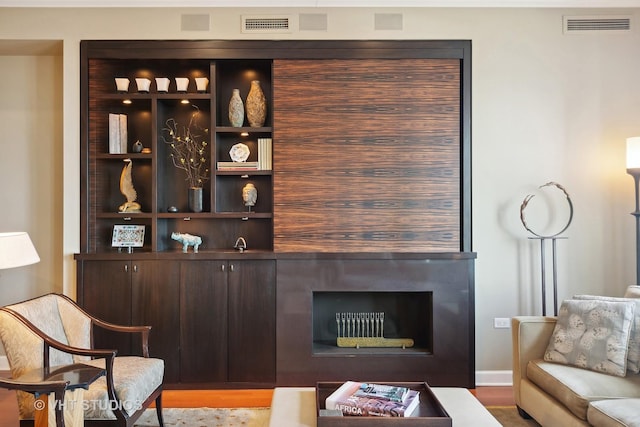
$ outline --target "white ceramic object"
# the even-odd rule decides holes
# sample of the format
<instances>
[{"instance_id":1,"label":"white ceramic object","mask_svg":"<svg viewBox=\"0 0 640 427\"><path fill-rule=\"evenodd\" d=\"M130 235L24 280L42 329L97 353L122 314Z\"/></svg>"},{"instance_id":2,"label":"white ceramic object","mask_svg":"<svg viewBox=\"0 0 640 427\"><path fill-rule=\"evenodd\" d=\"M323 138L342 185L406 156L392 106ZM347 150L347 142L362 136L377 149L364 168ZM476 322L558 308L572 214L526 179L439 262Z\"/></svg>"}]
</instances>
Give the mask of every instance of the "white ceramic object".
<instances>
[{"instance_id":1,"label":"white ceramic object","mask_svg":"<svg viewBox=\"0 0 640 427\"><path fill-rule=\"evenodd\" d=\"M198 92L206 92L209 81L209 79L205 77L197 77L199 78L195 78L196 86Z\"/></svg>"},{"instance_id":2,"label":"white ceramic object","mask_svg":"<svg viewBox=\"0 0 640 427\"><path fill-rule=\"evenodd\" d=\"M118 92L127 92L128 90L129 85L130 81L128 78L115 78L116 87Z\"/></svg>"},{"instance_id":3,"label":"white ceramic object","mask_svg":"<svg viewBox=\"0 0 640 427\"><path fill-rule=\"evenodd\" d=\"M232 161L237 162L245 162L249 156L250 152L248 146L242 143L238 143L232 146L229 153Z\"/></svg>"},{"instance_id":4,"label":"white ceramic object","mask_svg":"<svg viewBox=\"0 0 640 427\"><path fill-rule=\"evenodd\" d=\"M170 80L169 78L155 78L157 90L159 92L168 92L169 88Z\"/></svg>"},{"instance_id":5,"label":"white ceramic object","mask_svg":"<svg viewBox=\"0 0 640 427\"><path fill-rule=\"evenodd\" d=\"M187 92L188 87L189 83L189 79L187 78L175 78L177 90L179 92Z\"/></svg>"},{"instance_id":6,"label":"white ceramic object","mask_svg":"<svg viewBox=\"0 0 640 427\"><path fill-rule=\"evenodd\" d=\"M150 88L151 80L147 78L136 78L135 81L136 79L137 88L139 92L149 92Z\"/></svg>"}]
</instances>

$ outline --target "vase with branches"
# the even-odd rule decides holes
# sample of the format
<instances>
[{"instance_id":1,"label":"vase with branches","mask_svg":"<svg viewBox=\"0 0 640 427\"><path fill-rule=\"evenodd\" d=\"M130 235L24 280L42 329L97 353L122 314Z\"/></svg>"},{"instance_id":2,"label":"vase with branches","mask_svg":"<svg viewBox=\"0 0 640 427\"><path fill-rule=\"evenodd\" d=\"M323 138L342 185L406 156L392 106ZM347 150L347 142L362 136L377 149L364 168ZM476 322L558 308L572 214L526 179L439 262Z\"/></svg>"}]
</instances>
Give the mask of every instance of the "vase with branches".
<instances>
[{"instance_id":1,"label":"vase with branches","mask_svg":"<svg viewBox=\"0 0 640 427\"><path fill-rule=\"evenodd\" d=\"M209 174L208 161L206 151L208 144L208 129L201 127L198 123L200 111L194 104L195 111L190 117L188 125L181 125L175 118L170 118L165 122L165 126L162 130L161 138L170 148L170 155L172 162L175 167L184 171L186 175L186 179L190 191L195 192L200 194L200 199L199 206L190 206L192 211L197 212L202 211L202 204L201 197L203 184L210 179Z\"/></svg>"}]
</instances>

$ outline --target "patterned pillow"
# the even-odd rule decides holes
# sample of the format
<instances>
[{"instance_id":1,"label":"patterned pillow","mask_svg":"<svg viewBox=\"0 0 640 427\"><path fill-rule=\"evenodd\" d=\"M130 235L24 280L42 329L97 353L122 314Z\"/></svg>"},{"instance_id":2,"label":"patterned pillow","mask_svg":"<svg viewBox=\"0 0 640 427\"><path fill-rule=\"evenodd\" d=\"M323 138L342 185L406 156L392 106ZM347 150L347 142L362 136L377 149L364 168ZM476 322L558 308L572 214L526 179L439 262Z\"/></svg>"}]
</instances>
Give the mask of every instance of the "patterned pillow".
<instances>
[{"instance_id":1,"label":"patterned pillow","mask_svg":"<svg viewBox=\"0 0 640 427\"><path fill-rule=\"evenodd\" d=\"M559 363L571 365L595 371L618 376L625 376L627 364L628 345L634 312L634 302L614 302L598 300L565 300L561 304L555 328L544 356L544 360Z\"/></svg>"},{"instance_id":2,"label":"patterned pillow","mask_svg":"<svg viewBox=\"0 0 640 427\"><path fill-rule=\"evenodd\" d=\"M627 363L627 369L634 373L640 373L640 299L636 298L621 298L587 295L575 295L573 299L597 299L605 301L632 302L635 304L635 308L633 320L631 326L631 330L628 348Z\"/></svg>"}]
</instances>

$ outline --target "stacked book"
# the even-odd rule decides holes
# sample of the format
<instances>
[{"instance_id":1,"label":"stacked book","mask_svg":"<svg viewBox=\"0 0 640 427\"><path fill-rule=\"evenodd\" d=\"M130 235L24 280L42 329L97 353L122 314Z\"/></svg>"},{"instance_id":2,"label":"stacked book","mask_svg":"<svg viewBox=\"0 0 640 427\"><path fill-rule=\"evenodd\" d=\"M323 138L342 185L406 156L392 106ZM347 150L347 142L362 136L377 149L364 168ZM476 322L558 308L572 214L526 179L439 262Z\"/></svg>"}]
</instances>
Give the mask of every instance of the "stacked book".
<instances>
[{"instance_id":1,"label":"stacked book","mask_svg":"<svg viewBox=\"0 0 640 427\"><path fill-rule=\"evenodd\" d=\"M244 162L222 161L218 161L217 164L217 169L221 171L240 171L255 170L259 170L259 162L255 161Z\"/></svg>"},{"instance_id":2,"label":"stacked book","mask_svg":"<svg viewBox=\"0 0 640 427\"><path fill-rule=\"evenodd\" d=\"M405 387L390 385L366 383L347 381L328 397L325 402L326 410L336 410L341 411L343 415L348 416L404 417L409 417L419 404L419 392Z\"/></svg>"},{"instance_id":3,"label":"stacked book","mask_svg":"<svg viewBox=\"0 0 640 427\"><path fill-rule=\"evenodd\" d=\"M123 114L119 114L109 113L109 154L123 154L127 153L127 115Z\"/></svg>"}]
</instances>

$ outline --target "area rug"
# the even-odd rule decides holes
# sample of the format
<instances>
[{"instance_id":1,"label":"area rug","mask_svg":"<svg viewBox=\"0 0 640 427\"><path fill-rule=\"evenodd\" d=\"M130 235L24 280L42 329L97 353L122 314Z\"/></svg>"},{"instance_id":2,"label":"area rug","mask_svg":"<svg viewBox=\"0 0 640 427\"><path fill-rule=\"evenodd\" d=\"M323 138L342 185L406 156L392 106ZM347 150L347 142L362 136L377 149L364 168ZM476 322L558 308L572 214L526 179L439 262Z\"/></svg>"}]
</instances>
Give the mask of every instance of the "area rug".
<instances>
[{"instance_id":1,"label":"area rug","mask_svg":"<svg viewBox=\"0 0 640 427\"><path fill-rule=\"evenodd\" d=\"M531 419L528 420L523 418L519 415L515 406L487 406L487 410L505 427L541 427L535 420Z\"/></svg>"},{"instance_id":2,"label":"area rug","mask_svg":"<svg viewBox=\"0 0 640 427\"><path fill-rule=\"evenodd\" d=\"M235 408L231 409L223 408L165 408L162 413L165 427L183 426L194 427L268 427L269 424L270 408ZM139 418L135 425L137 427L143 427L151 426L156 427L159 425L155 409L147 409L143 415Z\"/></svg>"}]
</instances>

